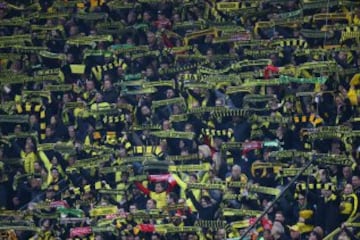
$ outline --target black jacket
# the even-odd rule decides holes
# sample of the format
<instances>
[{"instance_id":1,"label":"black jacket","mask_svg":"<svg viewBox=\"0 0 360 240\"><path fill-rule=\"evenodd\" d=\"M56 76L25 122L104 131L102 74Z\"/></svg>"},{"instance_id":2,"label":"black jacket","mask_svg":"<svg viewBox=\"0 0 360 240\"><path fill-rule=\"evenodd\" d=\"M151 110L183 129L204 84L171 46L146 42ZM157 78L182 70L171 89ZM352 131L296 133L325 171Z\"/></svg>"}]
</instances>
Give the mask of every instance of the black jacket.
<instances>
[{"instance_id":1,"label":"black jacket","mask_svg":"<svg viewBox=\"0 0 360 240\"><path fill-rule=\"evenodd\" d=\"M207 207L203 207L196 199L191 191L187 191L186 195L189 197L197 210L199 214L199 219L206 220L213 220L215 219L215 215L218 209L219 209L219 205L221 201L216 202L216 203L211 205Z\"/></svg>"},{"instance_id":2,"label":"black jacket","mask_svg":"<svg viewBox=\"0 0 360 240\"><path fill-rule=\"evenodd\" d=\"M328 234L338 227L340 223L339 214L339 200L337 196L333 194L332 194L327 201L324 197L319 198L319 200L317 205L316 218L316 223L323 228L326 235Z\"/></svg>"}]
</instances>

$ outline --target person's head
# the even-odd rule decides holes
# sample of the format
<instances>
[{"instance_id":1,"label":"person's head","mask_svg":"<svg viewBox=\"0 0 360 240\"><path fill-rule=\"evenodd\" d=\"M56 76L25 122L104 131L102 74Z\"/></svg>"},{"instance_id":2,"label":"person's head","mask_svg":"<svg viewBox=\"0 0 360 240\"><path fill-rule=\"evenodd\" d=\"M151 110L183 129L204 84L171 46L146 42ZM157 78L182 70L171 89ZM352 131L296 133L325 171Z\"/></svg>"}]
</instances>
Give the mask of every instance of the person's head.
<instances>
[{"instance_id":1,"label":"person's head","mask_svg":"<svg viewBox=\"0 0 360 240\"><path fill-rule=\"evenodd\" d=\"M143 116L150 116L151 115L151 111L149 107L146 105L145 105L141 107L141 112Z\"/></svg>"},{"instance_id":2,"label":"person's head","mask_svg":"<svg viewBox=\"0 0 360 240\"><path fill-rule=\"evenodd\" d=\"M104 240L103 236L98 234L98 235L95 236L95 240Z\"/></svg>"},{"instance_id":3,"label":"person's head","mask_svg":"<svg viewBox=\"0 0 360 240\"><path fill-rule=\"evenodd\" d=\"M296 240L300 239L301 235L299 228L296 226L294 226L290 228L290 236L292 240Z\"/></svg>"},{"instance_id":4,"label":"person's head","mask_svg":"<svg viewBox=\"0 0 360 240\"><path fill-rule=\"evenodd\" d=\"M176 204L178 200L178 197L176 193L174 192L170 192L167 196L167 202L168 206L170 204Z\"/></svg>"},{"instance_id":5,"label":"person's head","mask_svg":"<svg viewBox=\"0 0 360 240\"><path fill-rule=\"evenodd\" d=\"M286 130L285 129L284 127L280 126L276 129L276 135L278 139L282 139Z\"/></svg>"},{"instance_id":6,"label":"person's head","mask_svg":"<svg viewBox=\"0 0 360 240\"><path fill-rule=\"evenodd\" d=\"M207 196L203 196L202 198L201 196L201 200L200 202L203 208L205 208L211 205L211 201L209 197Z\"/></svg>"},{"instance_id":7,"label":"person's head","mask_svg":"<svg viewBox=\"0 0 360 240\"><path fill-rule=\"evenodd\" d=\"M353 193L353 188L351 184L346 184L344 188L344 194L348 195L349 194Z\"/></svg>"},{"instance_id":8,"label":"person's head","mask_svg":"<svg viewBox=\"0 0 360 240\"><path fill-rule=\"evenodd\" d=\"M34 177L30 179L30 187L33 189L39 189L41 186L42 182L41 178L36 178Z\"/></svg>"},{"instance_id":9,"label":"person's head","mask_svg":"<svg viewBox=\"0 0 360 240\"><path fill-rule=\"evenodd\" d=\"M223 138L219 136L216 136L212 139L214 140L213 143L213 147L216 149L220 149L222 144L224 143L224 139Z\"/></svg>"},{"instance_id":10,"label":"person's head","mask_svg":"<svg viewBox=\"0 0 360 240\"><path fill-rule=\"evenodd\" d=\"M170 130L171 128L171 124L169 120L164 120L162 124L162 129L165 130Z\"/></svg>"},{"instance_id":11,"label":"person's head","mask_svg":"<svg viewBox=\"0 0 360 240\"><path fill-rule=\"evenodd\" d=\"M162 183L159 182L155 184L155 191L156 193L160 193L164 191L164 187Z\"/></svg>"},{"instance_id":12,"label":"person's head","mask_svg":"<svg viewBox=\"0 0 360 240\"><path fill-rule=\"evenodd\" d=\"M148 44L152 45L156 43L156 37L154 33L149 31L149 32L146 33L147 40Z\"/></svg>"},{"instance_id":13,"label":"person's head","mask_svg":"<svg viewBox=\"0 0 360 240\"><path fill-rule=\"evenodd\" d=\"M239 179L241 174L241 168L240 166L236 164L236 165L233 166L231 171L231 175L233 179Z\"/></svg>"},{"instance_id":14,"label":"person's head","mask_svg":"<svg viewBox=\"0 0 360 240\"><path fill-rule=\"evenodd\" d=\"M198 180L198 178L196 174L190 174L189 182L192 183L196 183Z\"/></svg>"},{"instance_id":15,"label":"person's head","mask_svg":"<svg viewBox=\"0 0 360 240\"><path fill-rule=\"evenodd\" d=\"M144 11L143 15L142 18L143 16L143 21L147 22L151 21L151 15L149 11Z\"/></svg>"},{"instance_id":16,"label":"person's head","mask_svg":"<svg viewBox=\"0 0 360 240\"><path fill-rule=\"evenodd\" d=\"M153 235L152 233L151 240L160 240L161 239L159 234L158 233L154 233Z\"/></svg>"},{"instance_id":17,"label":"person's head","mask_svg":"<svg viewBox=\"0 0 360 240\"><path fill-rule=\"evenodd\" d=\"M169 99L175 97L175 93L173 89L167 89L166 92L166 98Z\"/></svg>"},{"instance_id":18,"label":"person's head","mask_svg":"<svg viewBox=\"0 0 360 240\"><path fill-rule=\"evenodd\" d=\"M51 163L53 166L57 166L59 162L58 161L57 157L55 156L54 155L51 159Z\"/></svg>"},{"instance_id":19,"label":"person's head","mask_svg":"<svg viewBox=\"0 0 360 240\"><path fill-rule=\"evenodd\" d=\"M97 35L97 30L94 28L93 28L89 30L89 34L90 36L94 36Z\"/></svg>"},{"instance_id":20,"label":"person's head","mask_svg":"<svg viewBox=\"0 0 360 240\"><path fill-rule=\"evenodd\" d=\"M166 18L165 14L164 13L164 12L159 10L157 13L157 19L160 21L164 21Z\"/></svg>"},{"instance_id":21,"label":"person's head","mask_svg":"<svg viewBox=\"0 0 360 240\"><path fill-rule=\"evenodd\" d=\"M72 25L69 30L69 34L70 36L74 36L78 34L79 33L79 29L78 26L74 25Z\"/></svg>"},{"instance_id":22,"label":"person's head","mask_svg":"<svg viewBox=\"0 0 360 240\"><path fill-rule=\"evenodd\" d=\"M75 128L74 126L68 126L68 134L70 138L75 138L76 135Z\"/></svg>"},{"instance_id":23,"label":"person's head","mask_svg":"<svg viewBox=\"0 0 360 240\"><path fill-rule=\"evenodd\" d=\"M216 177L216 170L215 169L211 169L208 171L209 179L212 179Z\"/></svg>"},{"instance_id":24,"label":"person's head","mask_svg":"<svg viewBox=\"0 0 360 240\"><path fill-rule=\"evenodd\" d=\"M74 155L70 155L68 159L67 160L67 161L69 165L70 166L71 166L75 163L76 159L76 156Z\"/></svg>"},{"instance_id":25,"label":"person's head","mask_svg":"<svg viewBox=\"0 0 360 240\"><path fill-rule=\"evenodd\" d=\"M146 66L146 70L145 73L146 77L151 77L155 75L155 74L154 70L152 66L148 66L147 68Z\"/></svg>"},{"instance_id":26,"label":"person's head","mask_svg":"<svg viewBox=\"0 0 360 240\"><path fill-rule=\"evenodd\" d=\"M357 174L357 175L352 176L352 185L354 189L359 188L360 186L360 175Z\"/></svg>"},{"instance_id":27,"label":"person's head","mask_svg":"<svg viewBox=\"0 0 360 240\"><path fill-rule=\"evenodd\" d=\"M275 221L277 221L283 224L285 220L285 219L284 215L282 211L277 211L275 215Z\"/></svg>"},{"instance_id":28,"label":"person's head","mask_svg":"<svg viewBox=\"0 0 360 240\"><path fill-rule=\"evenodd\" d=\"M16 196L12 198L12 202L14 206L19 206L21 204L20 197L18 196Z\"/></svg>"},{"instance_id":29,"label":"person's head","mask_svg":"<svg viewBox=\"0 0 360 240\"><path fill-rule=\"evenodd\" d=\"M302 206L306 205L306 196L304 194L300 193L299 192L297 199L299 205Z\"/></svg>"},{"instance_id":30,"label":"person's head","mask_svg":"<svg viewBox=\"0 0 360 240\"><path fill-rule=\"evenodd\" d=\"M54 199L55 195L56 195L54 189L50 188L48 188L45 194L46 199L51 199L49 200Z\"/></svg>"},{"instance_id":31,"label":"person's head","mask_svg":"<svg viewBox=\"0 0 360 240\"><path fill-rule=\"evenodd\" d=\"M284 229L283 225L279 222L275 221L273 225L271 230L271 234L275 239L279 239L282 234L284 233Z\"/></svg>"},{"instance_id":32,"label":"person's head","mask_svg":"<svg viewBox=\"0 0 360 240\"><path fill-rule=\"evenodd\" d=\"M186 204L186 200L183 198L179 198L177 203L180 204L186 205L184 204Z\"/></svg>"},{"instance_id":33,"label":"person's head","mask_svg":"<svg viewBox=\"0 0 360 240\"><path fill-rule=\"evenodd\" d=\"M321 191L322 195L326 198L329 198L330 197L332 193L331 190L326 189L322 189Z\"/></svg>"},{"instance_id":34,"label":"person's head","mask_svg":"<svg viewBox=\"0 0 360 240\"><path fill-rule=\"evenodd\" d=\"M309 236L309 239L307 240L321 240L322 239L321 235L317 232L316 231L312 231Z\"/></svg>"},{"instance_id":35,"label":"person's head","mask_svg":"<svg viewBox=\"0 0 360 240\"><path fill-rule=\"evenodd\" d=\"M25 153L30 153L34 151L34 145L30 143L26 143L25 146L25 150L24 148Z\"/></svg>"},{"instance_id":36,"label":"person's head","mask_svg":"<svg viewBox=\"0 0 360 240\"><path fill-rule=\"evenodd\" d=\"M137 210L137 206L134 204L133 204L129 206L129 212L131 213L135 213Z\"/></svg>"},{"instance_id":37,"label":"person's head","mask_svg":"<svg viewBox=\"0 0 360 240\"><path fill-rule=\"evenodd\" d=\"M225 106L225 100L222 98L217 98L215 102L215 106Z\"/></svg>"},{"instance_id":38,"label":"person's head","mask_svg":"<svg viewBox=\"0 0 360 240\"><path fill-rule=\"evenodd\" d=\"M121 181L126 183L127 181L128 183L129 176L129 172L127 171L122 171L121 174Z\"/></svg>"},{"instance_id":39,"label":"person's head","mask_svg":"<svg viewBox=\"0 0 360 240\"><path fill-rule=\"evenodd\" d=\"M198 152L200 160L202 158L207 158L211 156L211 150L209 146L204 144L203 145L199 145L198 148Z\"/></svg>"},{"instance_id":40,"label":"person's head","mask_svg":"<svg viewBox=\"0 0 360 240\"><path fill-rule=\"evenodd\" d=\"M97 103L101 103L103 100L103 96L100 92L96 92L95 97L95 99Z\"/></svg>"},{"instance_id":41,"label":"person's head","mask_svg":"<svg viewBox=\"0 0 360 240\"><path fill-rule=\"evenodd\" d=\"M126 44L133 45L135 45L135 42L133 37L129 36L126 40Z\"/></svg>"},{"instance_id":42,"label":"person's head","mask_svg":"<svg viewBox=\"0 0 360 240\"><path fill-rule=\"evenodd\" d=\"M49 219L45 219L42 223L42 229L45 231L49 230L51 226L51 221Z\"/></svg>"},{"instance_id":43,"label":"person's head","mask_svg":"<svg viewBox=\"0 0 360 240\"><path fill-rule=\"evenodd\" d=\"M126 72L125 69L124 70L122 66L118 66L116 70L116 75L119 76L123 76L125 73Z\"/></svg>"},{"instance_id":44,"label":"person's head","mask_svg":"<svg viewBox=\"0 0 360 240\"><path fill-rule=\"evenodd\" d=\"M156 201L152 199L148 199L146 203L146 209L149 210L157 208L156 207Z\"/></svg>"},{"instance_id":45,"label":"person's head","mask_svg":"<svg viewBox=\"0 0 360 240\"><path fill-rule=\"evenodd\" d=\"M335 104L338 106L340 106L344 104L344 100L342 96L340 95L339 95L335 97Z\"/></svg>"},{"instance_id":46,"label":"person's head","mask_svg":"<svg viewBox=\"0 0 360 240\"><path fill-rule=\"evenodd\" d=\"M193 233L190 233L188 234L186 239L189 240L199 240L199 238L197 234Z\"/></svg>"},{"instance_id":47,"label":"person's head","mask_svg":"<svg viewBox=\"0 0 360 240\"><path fill-rule=\"evenodd\" d=\"M75 62L75 58L73 53L67 53L66 55L66 59L67 63L71 64Z\"/></svg>"},{"instance_id":48,"label":"person's head","mask_svg":"<svg viewBox=\"0 0 360 240\"><path fill-rule=\"evenodd\" d=\"M342 61L346 61L347 57L347 53L343 51L339 51L338 55L338 59Z\"/></svg>"},{"instance_id":49,"label":"person's head","mask_svg":"<svg viewBox=\"0 0 360 240\"><path fill-rule=\"evenodd\" d=\"M112 88L112 84L111 79L104 79L103 85L103 89L104 91L109 90Z\"/></svg>"},{"instance_id":50,"label":"person's head","mask_svg":"<svg viewBox=\"0 0 360 240\"><path fill-rule=\"evenodd\" d=\"M194 131L193 126L191 123L186 123L184 129L185 132L193 132Z\"/></svg>"},{"instance_id":51,"label":"person's head","mask_svg":"<svg viewBox=\"0 0 360 240\"><path fill-rule=\"evenodd\" d=\"M163 61L161 62L160 63L160 68L164 70L169 69L169 63L167 61Z\"/></svg>"},{"instance_id":52,"label":"person's head","mask_svg":"<svg viewBox=\"0 0 360 240\"><path fill-rule=\"evenodd\" d=\"M172 107L173 114L176 115L182 113L182 110L180 106L176 104L175 103Z\"/></svg>"},{"instance_id":53,"label":"person's head","mask_svg":"<svg viewBox=\"0 0 360 240\"><path fill-rule=\"evenodd\" d=\"M132 235L128 235L126 238L126 240L134 240L134 236Z\"/></svg>"},{"instance_id":54,"label":"person's head","mask_svg":"<svg viewBox=\"0 0 360 240\"><path fill-rule=\"evenodd\" d=\"M322 239L324 235L324 231L320 226L316 226L313 230L313 232L317 233L320 237Z\"/></svg>"},{"instance_id":55,"label":"person's head","mask_svg":"<svg viewBox=\"0 0 360 240\"><path fill-rule=\"evenodd\" d=\"M54 130L51 126L47 126L45 130L45 134L47 138L49 138L53 136L54 134Z\"/></svg>"},{"instance_id":56,"label":"person's head","mask_svg":"<svg viewBox=\"0 0 360 240\"><path fill-rule=\"evenodd\" d=\"M54 167L54 168L51 169L51 174L53 178L54 179L58 179L59 177L59 170L58 169Z\"/></svg>"},{"instance_id":57,"label":"person's head","mask_svg":"<svg viewBox=\"0 0 360 240\"><path fill-rule=\"evenodd\" d=\"M343 175L345 179L350 179L352 176L352 170L350 166L344 166L342 170Z\"/></svg>"},{"instance_id":58,"label":"person's head","mask_svg":"<svg viewBox=\"0 0 360 240\"><path fill-rule=\"evenodd\" d=\"M27 137L25 143L25 144L29 144L30 145L35 146L35 140L31 137Z\"/></svg>"},{"instance_id":59,"label":"person's head","mask_svg":"<svg viewBox=\"0 0 360 240\"><path fill-rule=\"evenodd\" d=\"M87 91L91 91L95 89L95 84L93 80L87 80L86 82L86 86L85 86Z\"/></svg>"},{"instance_id":60,"label":"person's head","mask_svg":"<svg viewBox=\"0 0 360 240\"><path fill-rule=\"evenodd\" d=\"M221 228L217 230L215 237L216 240L221 240L226 239L226 230L223 228Z\"/></svg>"},{"instance_id":61,"label":"person's head","mask_svg":"<svg viewBox=\"0 0 360 240\"><path fill-rule=\"evenodd\" d=\"M344 231L342 231L338 236L338 238L336 239L341 240L350 240L350 238L346 232Z\"/></svg>"},{"instance_id":62,"label":"person's head","mask_svg":"<svg viewBox=\"0 0 360 240\"><path fill-rule=\"evenodd\" d=\"M136 11L132 10L130 11L129 12L127 18L127 20L128 24L133 23L136 21L136 17L137 17L135 12Z\"/></svg>"},{"instance_id":63,"label":"person's head","mask_svg":"<svg viewBox=\"0 0 360 240\"><path fill-rule=\"evenodd\" d=\"M204 42L208 44L211 44L214 38L215 37L211 34L209 34L205 36ZM207 54L209 50L211 50L213 53L213 49L209 49L207 50Z\"/></svg>"},{"instance_id":64,"label":"person's head","mask_svg":"<svg viewBox=\"0 0 360 240\"><path fill-rule=\"evenodd\" d=\"M319 172L320 180L321 182L325 182L328 181L328 171L325 169L320 169Z\"/></svg>"},{"instance_id":65,"label":"person's head","mask_svg":"<svg viewBox=\"0 0 360 240\"><path fill-rule=\"evenodd\" d=\"M50 119L50 123L51 125L56 126L56 125L59 121L59 119L57 115L52 115Z\"/></svg>"},{"instance_id":66,"label":"person's head","mask_svg":"<svg viewBox=\"0 0 360 240\"><path fill-rule=\"evenodd\" d=\"M177 23L181 21L181 17L179 13L175 13L172 17L173 18L171 18L174 23Z\"/></svg>"},{"instance_id":67,"label":"person's head","mask_svg":"<svg viewBox=\"0 0 360 240\"><path fill-rule=\"evenodd\" d=\"M22 128L20 124L17 124L14 128L14 133L17 134L21 133L22 132Z\"/></svg>"},{"instance_id":68,"label":"person's head","mask_svg":"<svg viewBox=\"0 0 360 240\"><path fill-rule=\"evenodd\" d=\"M35 125L38 121L38 120L35 114L31 114L33 115L30 115L29 120L30 125Z\"/></svg>"},{"instance_id":69,"label":"person's head","mask_svg":"<svg viewBox=\"0 0 360 240\"><path fill-rule=\"evenodd\" d=\"M276 54L272 54L271 53L270 58L272 62L272 65L277 65L279 59L277 55Z\"/></svg>"},{"instance_id":70,"label":"person's head","mask_svg":"<svg viewBox=\"0 0 360 240\"><path fill-rule=\"evenodd\" d=\"M41 172L42 168L42 167L39 161L35 161L34 164L34 168L35 172Z\"/></svg>"},{"instance_id":71,"label":"person's head","mask_svg":"<svg viewBox=\"0 0 360 240\"><path fill-rule=\"evenodd\" d=\"M62 98L62 102L65 103L73 101L72 100L72 95L68 93L64 93Z\"/></svg>"},{"instance_id":72,"label":"person's head","mask_svg":"<svg viewBox=\"0 0 360 240\"><path fill-rule=\"evenodd\" d=\"M336 154L340 154L341 152L341 145L340 141L336 140L334 141L332 141L331 146L331 153Z\"/></svg>"},{"instance_id":73,"label":"person's head","mask_svg":"<svg viewBox=\"0 0 360 240\"><path fill-rule=\"evenodd\" d=\"M265 229L263 233L263 239L266 240L273 240L273 238L271 234L271 230L267 229Z\"/></svg>"}]
</instances>

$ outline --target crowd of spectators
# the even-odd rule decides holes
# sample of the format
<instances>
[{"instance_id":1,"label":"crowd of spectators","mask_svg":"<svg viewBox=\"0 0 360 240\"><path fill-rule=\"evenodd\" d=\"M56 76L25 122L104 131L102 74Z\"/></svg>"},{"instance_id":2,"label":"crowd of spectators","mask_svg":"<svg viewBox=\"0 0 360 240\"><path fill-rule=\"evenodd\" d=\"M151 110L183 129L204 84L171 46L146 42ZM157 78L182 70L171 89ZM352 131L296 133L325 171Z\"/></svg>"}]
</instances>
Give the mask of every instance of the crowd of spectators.
<instances>
[{"instance_id":1,"label":"crowd of spectators","mask_svg":"<svg viewBox=\"0 0 360 240\"><path fill-rule=\"evenodd\" d=\"M359 142L356 134L359 129L358 95L360 82L359 53L360 5L358 1L258 0L239 1L193 0L118 0L75 1L26 0L22 1L0 1L0 83L1 89L0 124L0 229L3 239L185 239L238 239L256 221L254 226L243 239L285 240L320 239L337 230L332 239L358 239L357 217L360 193ZM330 133L334 135L312 139L311 134ZM282 159L273 156L281 152L294 154ZM299 172L310 161L315 162L303 173ZM297 180L284 192L285 187L295 176ZM279 81L287 77L293 80L286 83ZM324 156L332 161L316 161ZM266 210L265 216L257 221L257 217ZM266 65L255 62L267 59ZM232 142L243 143L231 148ZM234 5L220 5L226 1Z\"/></svg>"}]
</instances>

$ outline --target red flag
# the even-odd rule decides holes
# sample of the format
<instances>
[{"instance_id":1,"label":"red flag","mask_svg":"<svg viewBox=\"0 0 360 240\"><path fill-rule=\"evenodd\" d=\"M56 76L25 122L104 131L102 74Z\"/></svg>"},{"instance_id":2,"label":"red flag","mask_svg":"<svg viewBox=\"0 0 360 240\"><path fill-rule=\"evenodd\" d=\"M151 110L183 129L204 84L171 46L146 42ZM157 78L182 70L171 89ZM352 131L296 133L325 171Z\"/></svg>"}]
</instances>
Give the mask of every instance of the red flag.
<instances>
[{"instance_id":1,"label":"red flag","mask_svg":"<svg viewBox=\"0 0 360 240\"><path fill-rule=\"evenodd\" d=\"M89 227L82 227L72 228L70 231L70 236L71 238L76 237L83 237L92 233L92 231L91 227L87 226Z\"/></svg>"}]
</instances>

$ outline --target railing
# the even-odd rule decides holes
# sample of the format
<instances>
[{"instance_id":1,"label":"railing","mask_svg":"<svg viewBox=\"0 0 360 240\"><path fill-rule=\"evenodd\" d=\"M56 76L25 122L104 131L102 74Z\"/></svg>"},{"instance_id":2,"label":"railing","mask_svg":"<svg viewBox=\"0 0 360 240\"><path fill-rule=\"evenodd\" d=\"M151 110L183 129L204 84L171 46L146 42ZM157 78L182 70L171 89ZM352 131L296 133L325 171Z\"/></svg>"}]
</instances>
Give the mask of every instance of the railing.
<instances>
[{"instance_id":1,"label":"railing","mask_svg":"<svg viewBox=\"0 0 360 240\"><path fill-rule=\"evenodd\" d=\"M36 196L30 201L21 206L18 210L22 211L26 211L29 205L30 204L34 202L35 202L35 198L36 200L42 198L46 193L46 188L45 191L40 193ZM55 196L59 196L57 195L61 194L69 187L67 183L66 186L61 189L55 193ZM63 179L59 181L59 183L63 183L66 182L66 179ZM0 239L2 239L1 237L1 233L0 235ZM12 217L11 215L7 217ZM6 217L4 216L4 218L8 218Z\"/></svg>"},{"instance_id":2,"label":"railing","mask_svg":"<svg viewBox=\"0 0 360 240\"><path fill-rule=\"evenodd\" d=\"M322 239L324 240L332 240L334 236L341 232L341 228L339 227L337 228L332 232L328 234L325 238ZM358 214L357 214L353 217L348 219L345 223L351 223L356 220L358 220L358 219L360 216L359 212Z\"/></svg>"},{"instance_id":3,"label":"railing","mask_svg":"<svg viewBox=\"0 0 360 240\"><path fill-rule=\"evenodd\" d=\"M237 239L242 240L250 233L250 232L261 220L269 211L269 210L273 208L273 207L282 197L287 191L295 182L312 164L314 160L313 157L301 170L286 186L281 192L271 203L264 211L261 215L257 217L254 223L248 227L244 233Z\"/></svg>"}]
</instances>

